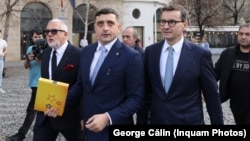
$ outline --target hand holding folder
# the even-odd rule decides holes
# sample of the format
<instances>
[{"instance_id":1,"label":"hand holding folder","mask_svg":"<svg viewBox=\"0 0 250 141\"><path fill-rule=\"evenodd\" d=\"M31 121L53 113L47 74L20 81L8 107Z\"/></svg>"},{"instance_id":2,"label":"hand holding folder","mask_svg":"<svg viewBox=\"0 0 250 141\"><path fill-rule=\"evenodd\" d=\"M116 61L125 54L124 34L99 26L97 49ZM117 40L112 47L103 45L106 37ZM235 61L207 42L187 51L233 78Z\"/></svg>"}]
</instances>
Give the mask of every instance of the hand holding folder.
<instances>
[{"instance_id":1,"label":"hand holding folder","mask_svg":"<svg viewBox=\"0 0 250 141\"><path fill-rule=\"evenodd\" d=\"M58 115L61 116L63 114L66 101L66 96L67 98L69 84L57 81L49 80L51 79L40 78L38 82L38 85L36 97L34 108L36 110L45 112L46 111L51 108L56 108L58 111Z\"/></svg>"}]
</instances>

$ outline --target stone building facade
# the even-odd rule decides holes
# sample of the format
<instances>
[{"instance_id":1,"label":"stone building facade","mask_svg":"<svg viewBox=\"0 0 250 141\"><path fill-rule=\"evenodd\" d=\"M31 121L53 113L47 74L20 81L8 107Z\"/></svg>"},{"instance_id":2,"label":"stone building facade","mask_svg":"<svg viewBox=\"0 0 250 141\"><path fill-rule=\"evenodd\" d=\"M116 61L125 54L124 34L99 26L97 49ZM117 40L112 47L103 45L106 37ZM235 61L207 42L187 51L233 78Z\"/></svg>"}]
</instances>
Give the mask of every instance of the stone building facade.
<instances>
[{"instance_id":1,"label":"stone building facade","mask_svg":"<svg viewBox=\"0 0 250 141\"><path fill-rule=\"evenodd\" d=\"M6 61L21 61L25 59L24 55L27 47L30 41L30 36L29 31L35 26L40 26L44 28L46 27L47 21L53 18L59 18L65 21L68 26L69 30L69 40L73 45L79 46L79 41L81 37L84 33L84 28L79 28L84 26L83 22L78 21L82 19L78 15L82 15L83 18L85 13L76 12L83 8L87 5L86 0L74 0L76 9L73 8L71 4L72 0L19 0L17 4L13 6L14 11L12 11L9 22L7 22L9 29L7 32L5 23L6 21L6 16L1 20L0 24L0 28L3 32L3 35L7 35L8 53L6 57ZM170 0L157 0L153 1L149 0L88 0L92 9L97 10L104 7L110 7L115 9L119 14L123 29L127 26L135 26L139 31L143 46L146 46L157 41L157 35L158 35L155 17L157 9L167 4ZM88 38L90 41L90 43L96 41L93 28L93 23L88 26ZM0 14L4 13L7 9L5 2L6 0L2 0L0 3L1 8L0 10ZM90 20L94 18L94 14L88 16Z\"/></svg>"}]
</instances>

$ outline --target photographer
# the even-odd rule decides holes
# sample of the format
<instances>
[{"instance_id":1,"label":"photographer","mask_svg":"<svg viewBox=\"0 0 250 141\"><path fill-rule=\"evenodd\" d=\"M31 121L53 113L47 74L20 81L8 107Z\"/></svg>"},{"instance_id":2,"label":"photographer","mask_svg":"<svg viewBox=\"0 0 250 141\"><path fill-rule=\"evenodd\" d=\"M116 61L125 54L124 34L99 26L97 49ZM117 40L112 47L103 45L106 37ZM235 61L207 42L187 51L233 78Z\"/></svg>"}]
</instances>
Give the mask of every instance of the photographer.
<instances>
[{"instance_id":1,"label":"photographer","mask_svg":"<svg viewBox=\"0 0 250 141\"><path fill-rule=\"evenodd\" d=\"M34 109L34 104L36 95L38 80L40 78L41 74L41 63L40 58L41 60L41 54L43 49L46 48L46 43L43 36L43 32L42 28L38 27L36 27L31 30L32 40L34 44L28 47L26 53L26 59L24 63L24 65L25 69L29 69L29 86L31 89L31 95L29 103L26 110L26 116L22 126L21 126L16 134L9 137L6 137L6 141L23 141L30 127L31 126L36 114L36 112Z\"/></svg>"}]
</instances>

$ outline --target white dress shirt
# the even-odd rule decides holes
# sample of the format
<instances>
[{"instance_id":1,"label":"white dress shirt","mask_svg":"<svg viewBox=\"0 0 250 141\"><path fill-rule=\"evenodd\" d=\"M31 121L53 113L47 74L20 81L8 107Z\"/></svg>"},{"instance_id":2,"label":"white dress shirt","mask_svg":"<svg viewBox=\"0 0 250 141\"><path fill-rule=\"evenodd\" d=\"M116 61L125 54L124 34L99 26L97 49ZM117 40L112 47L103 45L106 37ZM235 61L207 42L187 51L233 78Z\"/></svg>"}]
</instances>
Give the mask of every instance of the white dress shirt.
<instances>
[{"instance_id":1,"label":"white dress shirt","mask_svg":"<svg viewBox=\"0 0 250 141\"><path fill-rule=\"evenodd\" d=\"M167 47L170 47L170 46L165 39L161 53L160 62L160 73L162 81L162 84L164 84L165 72L167 59L168 57L168 52ZM182 47L183 46L184 38L182 37L180 41L173 45L171 47L173 47L174 50L173 55L174 62L173 63L173 75L174 77L177 66L180 56Z\"/></svg>"},{"instance_id":2,"label":"white dress shirt","mask_svg":"<svg viewBox=\"0 0 250 141\"><path fill-rule=\"evenodd\" d=\"M57 66L61 60L64 53L68 45L68 42L65 42L63 45L56 50L58 52L56 53L57 59ZM54 49L53 48L50 55L49 68L49 78L52 79L52 71L51 64L52 60L51 62L52 58Z\"/></svg>"}]
</instances>

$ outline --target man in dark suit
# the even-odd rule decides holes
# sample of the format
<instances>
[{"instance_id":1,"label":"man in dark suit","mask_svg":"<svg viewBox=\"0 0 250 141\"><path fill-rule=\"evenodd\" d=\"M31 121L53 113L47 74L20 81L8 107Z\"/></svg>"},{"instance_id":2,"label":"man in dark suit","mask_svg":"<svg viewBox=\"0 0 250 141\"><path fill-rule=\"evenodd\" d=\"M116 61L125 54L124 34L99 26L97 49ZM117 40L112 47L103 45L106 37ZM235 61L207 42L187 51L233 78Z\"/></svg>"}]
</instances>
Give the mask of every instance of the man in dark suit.
<instances>
[{"instance_id":1,"label":"man in dark suit","mask_svg":"<svg viewBox=\"0 0 250 141\"><path fill-rule=\"evenodd\" d=\"M67 27L65 23L58 19L52 19L48 24L45 31L46 35L47 42L50 48L45 49L42 55L41 66L41 77L58 81L64 82L69 84L69 90L76 81L79 64L80 54L80 49L70 44L67 40L68 35L68 31ZM63 116L57 117L51 117L50 113L46 111L47 112L38 112L35 124L33 141L55 141L59 132L69 141L82 141L83 139L81 128L80 119L81 121L80 114L80 105L76 104L70 109L65 108ZM52 57L55 50L56 52L56 66L54 70L52 70Z\"/></svg>"},{"instance_id":2,"label":"man in dark suit","mask_svg":"<svg viewBox=\"0 0 250 141\"><path fill-rule=\"evenodd\" d=\"M99 42L86 46L82 50L79 69L79 73L77 81L70 91L67 100L67 106L69 107L74 105L76 100L83 96L83 114L82 112L83 119L82 125L84 128L86 137L88 141L109 141L108 125L133 125L133 116L141 107L143 103L144 83L143 61L140 53L120 42L117 36L119 34L121 26L118 20L118 14L113 9L105 8L98 11L95 16L95 21L94 25L96 34ZM105 54L105 58L95 78L93 78L98 61Z\"/></svg>"},{"instance_id":3,"label":"man in dark suit","mask_svg":"<svg viewBox=\"0 0 250 141\"><path fill-rule=\"evenodd\" d=\"M186 9L179 5L170 5L163 8L160 23L162 35L165 39L146 48L144 56L145 58L145 89L145 104L144 109L141 110L138 115L138 124L147 124L148 120L152 124L156 124L167 125L172 124L177 125L203 125L204 123L202 99L202 94L206 103L207 110L210 116L211 124L223 124L222 108L220 102L220 98L218 94L218 87L214 76L212 59L209 51L194 44L185 39L184 40L183 32L188 26ZM170 62L172 59L172 64L165 62ZM167 68L166 64L170 64ZM150 112L150 116L148 116L149 110ZM168 73L173 73L169 75Z\"/></svg>"}]
</instances>

